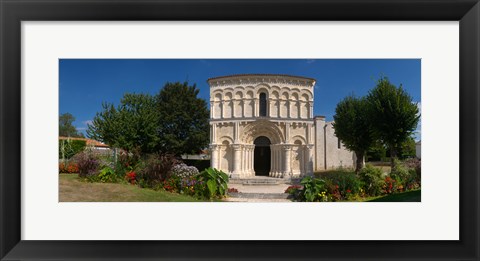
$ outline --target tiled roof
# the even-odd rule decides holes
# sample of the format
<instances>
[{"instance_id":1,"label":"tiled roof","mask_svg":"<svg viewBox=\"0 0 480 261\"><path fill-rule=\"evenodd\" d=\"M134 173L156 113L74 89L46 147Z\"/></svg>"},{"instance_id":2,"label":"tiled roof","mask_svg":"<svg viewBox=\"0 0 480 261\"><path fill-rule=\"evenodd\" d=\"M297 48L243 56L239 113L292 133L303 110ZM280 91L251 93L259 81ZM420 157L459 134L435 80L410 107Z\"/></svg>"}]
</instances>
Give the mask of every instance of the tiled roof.
<instances>
[{"instance_id":1,"label":"tiled roof","mask_svg":"<svg viewBox=\"0 0 480 261\"><path fill-rule=\"evenodd\" d=\"M316 81L315 79L307 77L290 75L282 74L236 74L232 75L222 76L209 78L207 81L214 80L222 79L222 78L241 77L248 76L259 77L263 76L268 77L287 77L300 78L309 80Z\"/></svg>"},{"instance_id":2,"label":"tiled roof","mask_svg":"<svg viewBox=\"0 0 480 261\"><path fill-rule=\"evenodd\" d=\"M102 147L108 148L109 146L99 141L97 141L92 139L77 137L68 137L60 136L59 139L62 140L70 139L71 140L82 140L86 141L86 144L87 146Z\"/></svg>"}]
</instances>

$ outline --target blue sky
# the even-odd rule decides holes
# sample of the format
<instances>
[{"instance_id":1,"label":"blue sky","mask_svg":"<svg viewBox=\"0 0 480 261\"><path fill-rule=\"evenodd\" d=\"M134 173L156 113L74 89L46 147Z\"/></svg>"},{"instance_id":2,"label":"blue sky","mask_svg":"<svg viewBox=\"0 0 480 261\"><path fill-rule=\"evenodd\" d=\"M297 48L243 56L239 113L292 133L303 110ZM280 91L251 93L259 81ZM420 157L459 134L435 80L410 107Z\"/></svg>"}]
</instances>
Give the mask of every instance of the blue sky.
<instances>
[{"instance_id":1,"label":"blue sky","mask_svg":"<svg viewBox=\"0 0 480 261\"><path fill-rule=\"evenodd\" d=\"M206 81L208 78L227 75L252 73L283 74L308 77L316 79L316 84L314 92L314 116L322 115L326 117L328 121L333 119L336 104L347 95L352 94L362 96L375 86L375 81L383 75L388 77L393 84L400 85L413 97L413 101L421 104L421 59L416 59L61 59L59 62L60 114L70 112L76 119L74 125L78 130L84 133L87 125L101 108L102 102L118 104L124 93L142 93L157 94L162 87L168 82L187 81L191 84L195 83L200 90L199 97L209 101L209 87ZM418 133L417 140L421 137Z\"/></svg>"}]
</instances>

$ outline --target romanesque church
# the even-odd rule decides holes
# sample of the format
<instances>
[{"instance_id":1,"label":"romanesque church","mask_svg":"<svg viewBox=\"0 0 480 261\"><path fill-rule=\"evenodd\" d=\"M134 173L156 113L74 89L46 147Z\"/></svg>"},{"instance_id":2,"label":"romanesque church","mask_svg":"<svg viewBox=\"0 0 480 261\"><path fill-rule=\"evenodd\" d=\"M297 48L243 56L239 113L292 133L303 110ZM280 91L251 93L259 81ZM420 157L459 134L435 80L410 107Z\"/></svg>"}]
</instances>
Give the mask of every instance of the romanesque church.
<instances>
[{"instance_id":1,"label":"romanesque church","mask_svg":"<svg viewBox=\"0 0 480 261\"><path fill-rule=\"evenodd\" d=\"M325 116L313 116L314 93L315 79L288 75L254 74L224 76L207 79L210 87L210 140L211 162L212 167L222 170L232 178L250 178L256 176L266 176L287 179L310 175L315 171L354 166L355 154L345 148L339 139L335 136L332 122L326 122Z\"/></svg>"}]
</instances>

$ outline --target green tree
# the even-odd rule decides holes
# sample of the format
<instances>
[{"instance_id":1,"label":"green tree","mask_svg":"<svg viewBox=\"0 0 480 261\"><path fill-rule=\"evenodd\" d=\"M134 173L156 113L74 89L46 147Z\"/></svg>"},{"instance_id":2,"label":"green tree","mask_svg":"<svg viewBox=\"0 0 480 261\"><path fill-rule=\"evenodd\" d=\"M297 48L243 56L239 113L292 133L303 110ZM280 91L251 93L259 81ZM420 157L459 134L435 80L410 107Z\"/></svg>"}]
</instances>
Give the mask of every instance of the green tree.
<instances>
[{"instance_id":1,"label":"green tree","mask_svg":"<svg viewBox=\"0 0 480 261\"><path fill-rule=\"evenodd\" d=\"M197 153L208 145L209 141L209 111L205 100L197 97L199 90L195 85L189 86L187 82L182 83L177 82L175 83L168 83L162 88L157 96L157 110L159 114L158 135L160 140L159 147L160 151L180 155L186 153Z\"/></svg>"},{"instance_id":2,"label":"green tree","mask_svg":"<svg viewBox=\"0 0 480 261\"><path fill-rule=\"evenodd\" d=\"M386 153L387 151L385 147L380 141L376 140L375 140L372 146L368 149L366 153L366 157L367 161L381 161L386 157Z\"/></svg>"},{"instance_id":3,"label":"green tree","mask_svg":"<svg viewBox=\"0 0 480 261\"><path fill-rule=\"evenodd\" d=\"M74 120L75 122L75 118L72 114L68 113L64 113L59 116L59 136L70 137L84 137L82 133L79 133L75 127L73 125Z\"/></svg>"},{"instance_id":4,"label":"green tree","mask_svg":"<svg viewBox=\"0 0 480 261\"><path fill-rule=\"evenodd\" d=\"M158 114L156 111L156 104L155 97L147 94L125 94L120 103L116 109L113 104L106 103L102 104L103 110L96 114L92 122L88 127L87 134L90 138L101 141L113 147L116 147L130 151L134 149L138 149L143 153L150 153L155 152L159 139L157 135L158 125Z\"/></svg>"},{"instance_id":5,"label":"green tree","mask_svg":"<svg viewBox=\"0 0 480 261\"><path fill-rule=\"evenodd\" d=\"M335 134L344 144L347 149L355 152L357 160L356 161L356 173L362 169L364 165L364 157L367 150L371 147L374 140L372 136L371 129L369 123L369 117L367 113L367 104L365 98L357 98L353 96L348 96L337 104L335 112L333 125L335 130Z\"/></svg>"},{"instance_id":6,"label":"green tree","mask_svg":"<svg viewBox=\"0 0 480 261\"><path fill-rule=\"evenodd\" d=\"M370 91L366 98L368 102L369 113L368 113L371 123L372 129L376 138L380 140L390 150L391 164L393 169L395 166L395 160L398 156L398 152L400 147L412 134L416 128L420 117L417 104L413 103L412 98L401 86L397 87L391 83L386 77L382 77L377 83L376 87Z\"/></svg>"},{"instance_id":7,"label":"green tree","mask_svg":"<svg viewBox=\"0 0 480 261\"><path fill-rule=\"evenodd\" d=\"M404 159L414 157L416 156L416 143L413 137L410 136L402 143L399 149L398 154L401 159Z\"/></svg>"}]
</instances>

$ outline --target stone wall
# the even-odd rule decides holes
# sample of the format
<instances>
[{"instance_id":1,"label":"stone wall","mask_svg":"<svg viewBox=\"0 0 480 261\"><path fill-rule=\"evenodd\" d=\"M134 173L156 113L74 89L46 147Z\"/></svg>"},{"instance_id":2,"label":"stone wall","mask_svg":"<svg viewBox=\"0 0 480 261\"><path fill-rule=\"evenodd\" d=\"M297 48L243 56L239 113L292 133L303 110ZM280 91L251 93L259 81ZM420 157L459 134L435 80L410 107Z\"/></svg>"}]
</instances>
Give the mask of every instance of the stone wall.
<instances>
[{"instance_id":1,"label":"stone wall","mask_svg":"<svg viewBox=\"0 0 480 261\"><path fill-rule=\"evenodd\" d=\"M321 171L339 168L341 167L346 168L353 168L355 163L355 154L347 149L345 147L338 139L335 135L332 122L326 122L324 117L315 117L315 154L314 171Z\"/></svg>"}]
</instances>

